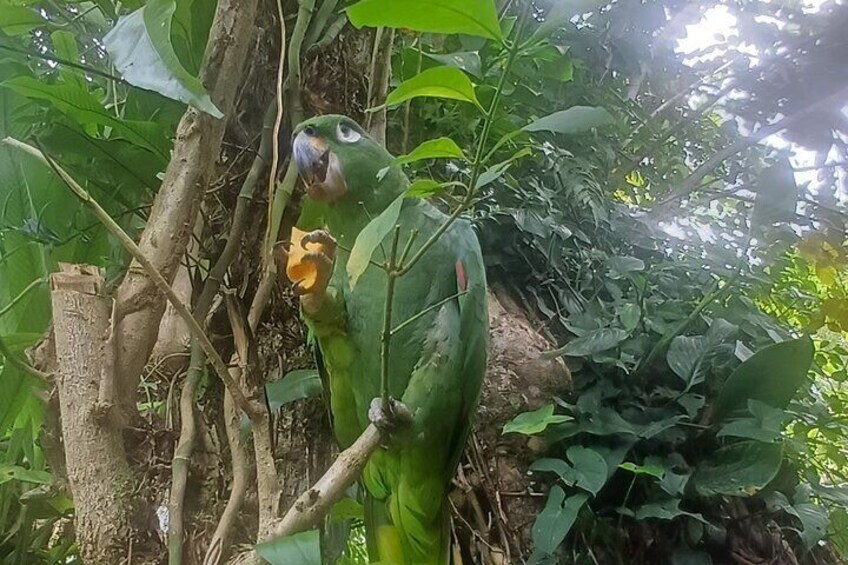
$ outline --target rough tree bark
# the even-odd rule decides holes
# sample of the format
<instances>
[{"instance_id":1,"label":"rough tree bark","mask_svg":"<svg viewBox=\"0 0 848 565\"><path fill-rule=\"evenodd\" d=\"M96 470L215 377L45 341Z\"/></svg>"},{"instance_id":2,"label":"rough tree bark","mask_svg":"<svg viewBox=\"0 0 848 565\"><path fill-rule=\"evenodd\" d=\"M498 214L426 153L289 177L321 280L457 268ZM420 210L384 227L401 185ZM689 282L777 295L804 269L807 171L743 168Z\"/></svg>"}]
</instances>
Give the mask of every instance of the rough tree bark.
<instances>
[{"instance_id":1,"label":"rough tree bark","mask_svg":"<svg viewBox=\"0 0 848 565\"><path fill-rule=\"evenodd\" d=\"M88 563L120 563L127 554L132 481L120 431L113 423L110 413L114 407L102 403L101 392L110 388L114 378L114 347L110 338L112 301L101 293L105 281L97 268L83 265L60 265L60 271L51 276L51 293L54 322L58 393L68 481L74 499L77 539L83 559Z\"/></svg>"}]
</instances>

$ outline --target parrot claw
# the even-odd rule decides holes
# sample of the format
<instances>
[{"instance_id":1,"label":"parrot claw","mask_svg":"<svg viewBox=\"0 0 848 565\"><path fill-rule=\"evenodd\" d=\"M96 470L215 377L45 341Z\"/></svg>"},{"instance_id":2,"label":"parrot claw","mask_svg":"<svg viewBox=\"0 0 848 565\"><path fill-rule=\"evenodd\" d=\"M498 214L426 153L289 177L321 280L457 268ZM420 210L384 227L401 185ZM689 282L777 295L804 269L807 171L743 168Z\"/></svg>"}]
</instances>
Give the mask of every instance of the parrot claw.
<instances>
[{"instance_id":1,"label":"parrot claw","mask_svg":"<svg viewBox=\"0 0 848 565\"><path fill-rule=\"evenodd\" d=\"M407 425L412 422L412 412L401 402L394 399L390 399L389 410L384 410L382 399L378 397L372 400L368 412L369 420L383 433L390 434L397 430L399 427Z\"/></svg>"},{"instance_id":2,"label":"parrot claw","mask_svg":"<svg viewBox=\"0 0 848 565\"><path fill-rule=\"evenodd\" d=\"M305 249L307 249L307 243L319 243L334 251L336 247L336 241L326 230L322 230L314 230L306 234L301 240L301 246Z\"/></svg>"}]
</instances>

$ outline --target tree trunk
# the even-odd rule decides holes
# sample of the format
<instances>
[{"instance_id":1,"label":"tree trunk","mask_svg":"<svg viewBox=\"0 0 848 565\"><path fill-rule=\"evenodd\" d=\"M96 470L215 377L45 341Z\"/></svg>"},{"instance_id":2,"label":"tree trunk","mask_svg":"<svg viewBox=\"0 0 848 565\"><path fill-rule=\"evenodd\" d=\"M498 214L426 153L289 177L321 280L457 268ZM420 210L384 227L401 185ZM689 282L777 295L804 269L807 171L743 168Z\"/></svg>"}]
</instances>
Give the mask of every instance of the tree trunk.
<instances>
[{"instance_id":1,"label":"tree trunk","mask_svg":"<svg viewBox=\"0 0 848 565\"><path fill-rule=\"evenodd\" d=\"M114 409L109 393L114 384L114 350L111 335L111 301L101 293L105 281L97 268L83 265L62 265L60 271L51 276L57 370L57 384L68 481L75 504L75 522L78 542L84 561L88 563L121 563L127 553L129 537L130 494L132 490L132 477L126 459L122 438L111 416Z\"/></svg>"}]
</instances>

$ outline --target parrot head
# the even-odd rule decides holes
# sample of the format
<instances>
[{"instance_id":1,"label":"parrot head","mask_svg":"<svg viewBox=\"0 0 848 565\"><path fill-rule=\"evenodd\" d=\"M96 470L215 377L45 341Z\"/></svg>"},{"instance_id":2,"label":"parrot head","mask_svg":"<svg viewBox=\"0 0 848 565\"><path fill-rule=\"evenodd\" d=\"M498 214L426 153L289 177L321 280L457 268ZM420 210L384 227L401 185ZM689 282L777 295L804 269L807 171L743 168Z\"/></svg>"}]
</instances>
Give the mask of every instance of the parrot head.
<instances>
[{"instance_id":1,"label":"parrot head","mask_svg":"<svg viewBox=\"0 0 848 565\"><path fill-rule=\"evenodd\" d=\"M298 171L306 186L307 195L314 200L327 202L331 205L344 201L361 202L381 202L386 191L385 178L378 180L378 171L392 165L393 157L358 124L353 120L343 115L325 115L312 118L303 122L296 127L293 133L292 151Z\"/></svg>"}]
</instances>

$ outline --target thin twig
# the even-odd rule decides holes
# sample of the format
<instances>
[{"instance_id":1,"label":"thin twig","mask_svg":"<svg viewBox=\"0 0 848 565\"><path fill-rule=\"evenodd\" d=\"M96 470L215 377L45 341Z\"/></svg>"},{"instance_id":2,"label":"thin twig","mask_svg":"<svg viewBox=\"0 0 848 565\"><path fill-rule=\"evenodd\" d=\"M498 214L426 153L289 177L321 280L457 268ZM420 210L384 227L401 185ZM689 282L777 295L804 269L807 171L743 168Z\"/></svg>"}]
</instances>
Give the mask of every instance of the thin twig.
<instances>
[{"instance_id":1,"label":"thin twig","mask_svg":"<svg viewBox=\"0 0 848 565\"><path fill-rule=\"evenodd\" d=\"M6 362L15 368L43 382L48 383L52 380L52 375L39 370L16 357L0 336L0 355L5 358Z\"/></svg>"},{"instance_id":2,"label":"thin twig","mask_svg":"<svg viewBox=\"0 0 848 565\"><path fill-rule=\"evenodd\" d=\"M283 118L283 80L285 64L286 44L286 24L281 0L276 0L280 31L280 48L276 82L276 113L273 127L272 148L272 158L268 186L268 193L267 228L266 241L271 242L271 238L276 238L276 234L271 234L273 208L271 204L274 198L279 161L279 135ZM270 245L263 256L263 262L271 262L271 249Z\"/></svg>"},{"instance_id":3,"label":"thin twig","mask_svg":"<svg viewBox=\"0 0 848 565\"><path fill-rule=\"evenodd\" d=\"M516 36L509 50L506 63L493 96L490 106L485 114L483 126L478 142L467 192L462 202L436 230L417 251L410 260L399 269L398 276L402 276L409 272L423 256L450 227L472 203L477 189L476 184L483 171L485 147L507 79L520 49L520 37L527 15L532 3L527 3L517 26Z\"/></svg>"},{"instance_id":4,"label":"thin twig","mask_svg":"<svg viewBox=\"0 0 848 565\"><path fill-rule=\"evenodd\" d=\"M390 335L393 336L412 323L434 310L468 293L467 289L456 293L441 300L434 304L433 304L401 323L390 331Z\"/></svg>"},{"instance_id":5,"label":"thin twig","mask_svg":"<svg viewBox=\"0 0 848 565\"><path fill-rule=\"evenodd\" d=\"M170 499L169 503L170 523L168 539L170 560L174 564L180 563L184 532L183 509L188 476L188 462L192 456L197 430L195 420L195 393L203 374L206 359L196 339L192 339L192 357L180 394L181 431L174 453ZM194 309L195 317L205 320L217 295L224 276L237 254L248 224L250 208L261 176L270 158L272 125L275 114L273 104L266 110L259 148L239 193L225 247L209 272ZM226 539L232 526L226 511L233 506L240 507L242 499L236 477L234 464L233 485L224 514L220 518L213 541ZM206 552L208 559L213 548Z\"/></svg>"},{"instance_id":6,"label":"thin twig","mask_svg":"<svg viewBox=\"0 0 848 565\"><path fill-rule=\"evenodd\" d=\"M381 335L381 395L383 411L389 413L391 406L389 390L389 369L392 319L394 288L397 279L396 266L397 254L400 230L400 226L396 225L394 231L390 254L388 259L387 278L387 283L385 299L383 325Z\"/></svg>"},{"instance_id":7,"label":"thin twig","mask_svg":"<svg viewBox=\"0 0 848 565\"><path fill-rule=\"evenodd\" d=\"M179 298L159 271L141 251L139 247L94 199L63 169L39 149L7 136L2 143L23 151L37 158L52 168L74 194L82 200L110 232L144 269L156 287L168 300L187 325L194 337L198 339L201 347L211 361L217 375L232 392L237 405L250 417L254 416L250 404L232 380L225 364L198 322L191 313L188 308Z\"/></svg>"}]
</instances>

